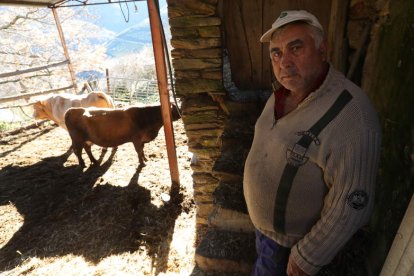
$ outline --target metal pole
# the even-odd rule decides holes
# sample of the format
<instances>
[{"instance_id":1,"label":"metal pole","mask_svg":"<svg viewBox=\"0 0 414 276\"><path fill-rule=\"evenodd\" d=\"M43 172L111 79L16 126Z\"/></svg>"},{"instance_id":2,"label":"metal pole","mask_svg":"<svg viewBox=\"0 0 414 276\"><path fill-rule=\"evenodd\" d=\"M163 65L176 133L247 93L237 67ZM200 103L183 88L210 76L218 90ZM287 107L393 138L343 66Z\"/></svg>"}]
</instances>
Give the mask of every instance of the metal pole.
<instances>
[{"instance_id":1,"label":"metal pole","mask_svg":"<svg viewBox=\"0 0 414 276\"><path fill-rule=\"evenodd\" d=\"M157 77L163 121L169 163L171 179L173 184L180 185L178 166L175 148L175 144L172 125L169 96L165 58L160 22L161 20L154 0L148 0L147 3L148 7L151 31L153 48L154 53Z\"/></svg>"},{"instance_id":2,"label":"metal pole","mask_svg":"<svg viewBox=\"0 0 414 276\"><path fill-rule=\"evenodd\" d=\"M52 10L56 25L59 35L63 49L65 57L68 62L68 66L72 81L72 82L74 89L75 95L77 92L78 88L76 82L76 80L73 68L68 52L64 36L58 16L56 9L57 8L52 8Z\"/></svg>"},{"instance_id":3,"label":"metal pole","mask_svg":"<svg viewBox=\"0 0 414 276\"><path fill-rule=\"evenodd\" d=\"M106 69L106 77L107 89L107 93L110 94L111 94L110 82L109 77L109 69Z\"/></svg>"}]
</instances>

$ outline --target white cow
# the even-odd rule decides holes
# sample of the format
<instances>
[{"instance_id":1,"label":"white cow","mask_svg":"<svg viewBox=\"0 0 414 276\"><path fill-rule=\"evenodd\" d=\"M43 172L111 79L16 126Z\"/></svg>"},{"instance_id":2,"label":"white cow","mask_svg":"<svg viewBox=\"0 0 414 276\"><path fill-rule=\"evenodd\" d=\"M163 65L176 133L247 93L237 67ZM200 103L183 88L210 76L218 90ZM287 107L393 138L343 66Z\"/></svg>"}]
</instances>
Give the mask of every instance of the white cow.
<instances>
[{"instance_id":1,"label":"white cow","mask_svg":"<svg viewBox=\"0 0 414 276\"><path fill-rule=\"evenodd\" d=\"M114 108L114 102L110 96L102 92L90 92L92 93L79 95L62 93L60 94L52 94L45 98L33 104L34 110L33 117L36 119L48 119L53 121L57 124L63 128L67 130L64 119L64 116L67 110L72 107L92 107Z\"/></svg>"}]
</instances>

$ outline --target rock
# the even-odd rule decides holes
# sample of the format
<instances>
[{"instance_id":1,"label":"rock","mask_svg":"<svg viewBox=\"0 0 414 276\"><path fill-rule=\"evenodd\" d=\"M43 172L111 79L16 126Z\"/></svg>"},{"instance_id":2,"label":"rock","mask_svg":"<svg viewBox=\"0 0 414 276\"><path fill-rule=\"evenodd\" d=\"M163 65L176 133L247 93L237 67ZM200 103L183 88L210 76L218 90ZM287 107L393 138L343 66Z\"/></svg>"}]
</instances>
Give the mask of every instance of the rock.
<instances>
[{"instance_id":1,"label":"rock","mask_svg":"<svg viewBox=\"0 0 414 276\"><path fill-rule=\"evenodd\" d=\"M224 208L218 205L217 204L210 214L208 218L209 225L219 229L224 230L238 232L254 232L255 229L248 214L229 209Z\"/></svg>"},{"instance_id":2,"label":"rock","mask_svg":"<svg viewBox=\"0 0 414 276\"><path fill-rule=\"evenodd\" d=\"M256 256L255 245L255 235L251 233L240 233L228 231L224 231L213 229L209 229L200 243L196 250L195 261L200 268L205 271L250 273Z\"/></svg>"}]
</instances>

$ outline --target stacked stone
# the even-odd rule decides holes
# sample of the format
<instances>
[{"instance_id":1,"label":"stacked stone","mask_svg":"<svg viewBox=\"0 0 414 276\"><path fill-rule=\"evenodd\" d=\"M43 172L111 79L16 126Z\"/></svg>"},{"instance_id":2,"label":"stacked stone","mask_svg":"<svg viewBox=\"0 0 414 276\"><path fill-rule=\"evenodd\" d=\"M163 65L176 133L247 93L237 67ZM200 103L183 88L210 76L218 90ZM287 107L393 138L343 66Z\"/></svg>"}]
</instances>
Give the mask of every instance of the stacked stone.
<instances>
[{"instance_id":1,"label":"stacked stone","mask_svg":"<svg viewBox=\"0 0 414 276\"><path fill-rule=\"evenodd\" d=\"M214 201L213 211L209 214L208 221L209 228L196 250L195 259L199 267L206 271L214 271L234 273L238 275L249 275L255 258L255 241L254 228L248 214L243 194L243 178L244 162L250 147L254 128L254 122L258 115L257 103L235 102L227 101L226 105L230 115L227 119L221 139L221 152L212 169L212 174L219 182L213 193Z\"/></svg>"},{"instance_id":2,"label":"stacked stone","mask_svg":"<svg viewBox=\"0 0 414 276\"><path fill-rule=\"evenodd\" d=\"M197 206L197 226L207 226L207 218L213 207L213 201L212 194L219 182L211 173L212 166L220 154L220 137L223 131L224 119L223 112L215 98L225 95L222 79L222 62L221 33L220 28L221 20L216 14L217 0L198 0L178 1L168 0L169 21L172 35L171 44L173 48L172 54L175 79L175 90L182 103L183 120L188 138L189 150L194 154L192 162L195 202Z\"/></svg>"},{"instance_id":3,"label":"stacked stone","mask_svg":"<svg viewBox=\"0 0 414 276\"><path fill-rule=\"evenodd\" d=\"M242 160L237 161L237 166L228 163L236 153L230 151L226 155L223 150L236 148L229 144L238 144L239 140L223 139L229 127L229 115L235 111L231 104L222 100L226 94L223 84L223 72L221 26L221 20L217 15L217 0L190 0L186 1L168 0L169 20L172 35L171 44L173 48L172 53L175 78L175 88L177 95L182 101L182 108L183 120L188 138L189 149L194 155L192 159L194 190L194 198L197 206L198 246L196 253L196 263L204 270L229 271L248 271L251 266L252 253L254 256L254 241L251 234L240 233L240 227L250 223L248 215L228 209L226 203L239 205L243 199L241 182ZM246 245L250 246L247 250ZM230 113L227 107L231 109Z\"/></svg>"}]
</instances>

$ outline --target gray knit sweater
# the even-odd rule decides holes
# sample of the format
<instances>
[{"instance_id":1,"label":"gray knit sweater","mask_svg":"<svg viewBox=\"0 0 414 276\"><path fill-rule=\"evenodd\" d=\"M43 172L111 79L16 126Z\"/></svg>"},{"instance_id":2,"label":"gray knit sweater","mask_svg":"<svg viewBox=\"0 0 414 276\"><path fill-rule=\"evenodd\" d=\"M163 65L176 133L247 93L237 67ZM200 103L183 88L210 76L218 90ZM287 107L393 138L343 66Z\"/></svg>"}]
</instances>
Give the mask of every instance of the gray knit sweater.
<instances>
[{"instance_id":1,"label":"gray knit sweater","mask_svg":"<svg viewBox=\"0 0 414 276\"><path fill-rule=\"evenodd\" d=\"M316 274L319 269L330 262L340 249L359 228L368 222L374 202L374 188L380 154L381 132L377 116L366 94L359 88L330 66L328 74L320 88L310 94L297 108L275 122L274 115L274 94L270 97L256 124L253 143L245 164L244 177L244 194L251 219L257 229L280 244L291 248L291 254L297 265L308 274ZM328 112L345 92L351 99L335 112L316 135L308 131ZM297 142L304 137L309 140L309 148L304 147Z\"/></svg>"}]
</instances>

